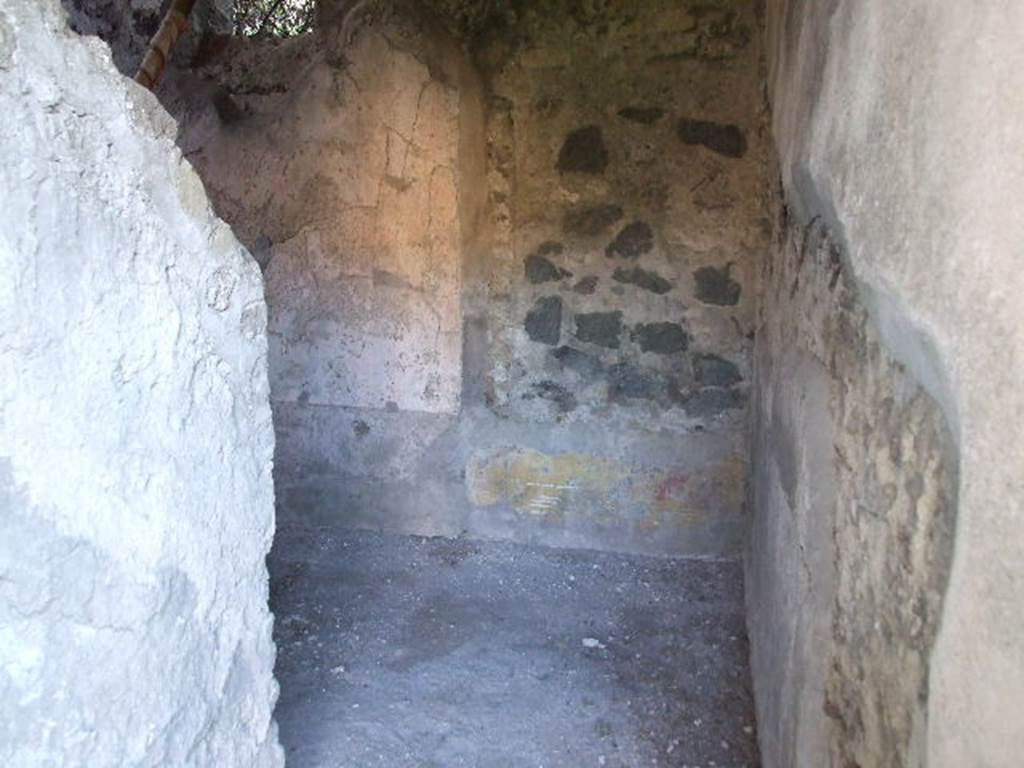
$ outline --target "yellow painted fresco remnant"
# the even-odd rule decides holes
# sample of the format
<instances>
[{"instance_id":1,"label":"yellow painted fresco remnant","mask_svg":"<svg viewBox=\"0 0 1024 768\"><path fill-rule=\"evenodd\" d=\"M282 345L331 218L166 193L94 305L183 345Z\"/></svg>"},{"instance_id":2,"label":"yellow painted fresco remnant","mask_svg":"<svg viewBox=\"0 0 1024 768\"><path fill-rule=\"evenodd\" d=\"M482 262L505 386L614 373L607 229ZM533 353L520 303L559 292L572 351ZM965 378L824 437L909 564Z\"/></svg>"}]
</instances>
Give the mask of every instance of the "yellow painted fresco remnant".
<instances>
[{"instance_id":1,"label":"yellow painted fresco remnant","mask_svg":"<svg viewBox=\"0 0 1024 768\"><path fill-rule=\"evenodd\" d=\"M563 454L549 455L529 449L507 448L486 454L477 454L471 457L467 470L467 490L471 503L482 506L507 503L521 513L539 516L560 515L572 500L584 499L597 505L596 514L608 506L608 496L613 487L622 480L628 468L611 460L582 454Z\"/></svg>"},{"instance_id":2,"label":"yellow painted fresco remnant","mask_svg":"<svg viewBox=\"0 0 1024 768\"><path fill-rule=\"evenodd\" d=\"M575 453L550 455L530 449L508 447L474 454L468 463L466 479L469 502L478 506L508 505L520 513L549 519L562 516L567 510L612 524L621 523L624 515L637 521L640 527L650 529L665 524L680 525L700 521L717 510L730 508L743 494L744 461L738 456L695 469L675 468L649 468L618 460Z\"/></svg>"}]
</instances>

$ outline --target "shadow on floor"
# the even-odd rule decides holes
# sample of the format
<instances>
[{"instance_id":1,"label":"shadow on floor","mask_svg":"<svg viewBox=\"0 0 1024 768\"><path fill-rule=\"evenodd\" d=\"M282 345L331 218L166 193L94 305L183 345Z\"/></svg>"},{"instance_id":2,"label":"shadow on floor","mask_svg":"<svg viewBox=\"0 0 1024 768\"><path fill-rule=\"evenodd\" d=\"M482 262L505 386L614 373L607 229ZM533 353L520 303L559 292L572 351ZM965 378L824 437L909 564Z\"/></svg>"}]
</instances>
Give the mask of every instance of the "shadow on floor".
<instances>
[{"instance_id":1,"label":"shadow on floor","mask_svg":"<svg viewBox=\"0 0 1024 768\"><path fill-rule=\"evenodd\" d=\"M407 537L356 531L287 527L279 530L269 562L281 695L276 712L290 768L458 768L551 768L663 766L758 766L742 605L740 563L653 558L485 542Z\"/></svg>"}]
</instances>

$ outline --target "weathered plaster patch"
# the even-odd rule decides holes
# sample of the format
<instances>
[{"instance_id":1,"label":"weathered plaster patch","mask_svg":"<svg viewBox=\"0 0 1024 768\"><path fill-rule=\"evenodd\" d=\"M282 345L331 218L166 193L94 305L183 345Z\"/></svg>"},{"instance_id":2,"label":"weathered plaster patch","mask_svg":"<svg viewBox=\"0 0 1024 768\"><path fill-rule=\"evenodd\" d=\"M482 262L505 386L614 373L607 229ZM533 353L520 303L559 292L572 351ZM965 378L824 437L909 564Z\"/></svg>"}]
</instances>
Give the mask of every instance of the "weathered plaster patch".
<instances>
[{"instance_id":1,"label":"weathered plaster patch","mask_svg":"<svg viewBox=\"0 0 1024 768\"><path fill-rule=\"evenodd\" d=\"M763 746L767 758L783 763L802 753L810 763L867 764L884 754L893 765L915 765L926 726L929 664L952 558L958 468L955 449L940 407L886 350L852 279L836 256L837 244L822 220L782 230L775 258L766 265L758 377L759 423L752 464L771 467L774 472L759 475L754 487L754 531L750 556L752 633L755 675L761 676L758 698L765 724ZM831 619L828 633L815 630L814 647L800 657L797 668L778 667L773 650L795 627L758 609L757 604L780 605L797 599L827 606ZM828 515L828 540L802 546L799 540L820 515ZM794 572L777 561L778 548L799 550L802 566ZM804 687L770 683L773 675L794 676ZM818 394L823 378L829 388L827 405ZM786 364L800 356L813 359L815 364ZM813 659L825 654L829 662L822 670ZM814 707L796 705L810 696Z\"/></svg>"},{"instance_id":2,"label":"weathered plaster patch","mask_svg":"<svg viewBox=\"0 0 1024 768\"><path fill-rule=\"evenodd\" d=\"M555 520L571 513L589 515L603 525L616 525L616 510L624 501L646 511L636 523L639 528L692 524L705 521L722 495L735 497L741 485L746 463L735 457L697 472L680 468L645 468L628 462L575 453L551 455L528 449L508 448L492 452L475 453L471 456L466 468L466 490L471 503L485 507L507 505L520 514Z\"/></svg>"}]
</instances>

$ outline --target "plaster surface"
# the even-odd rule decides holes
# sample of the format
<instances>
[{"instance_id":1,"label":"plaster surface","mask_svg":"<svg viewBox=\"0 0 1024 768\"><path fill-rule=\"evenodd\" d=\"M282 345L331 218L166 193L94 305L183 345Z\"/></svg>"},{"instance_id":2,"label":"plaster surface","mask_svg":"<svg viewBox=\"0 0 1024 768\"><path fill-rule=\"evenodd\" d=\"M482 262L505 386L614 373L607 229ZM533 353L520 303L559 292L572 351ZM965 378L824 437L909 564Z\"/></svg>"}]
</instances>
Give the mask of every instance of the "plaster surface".
<instances>
[{"instance_id":1,"label":"plaster surface","mask_svg":"<svg viewBox=\"0 0 1024 768\"><path fill-rule=\"evenodd\" d=\"M174 145L175 124L151 96L115 72L106 45L70 33L56 1L33 0L0 4L0 343L0 763L6 766L282 766L283 760L271 714L277 694L265 561L273 530L272 434L267 375L266 312L258 266L209 207L199 179Z\"/></svg>"},{"instance_id":2,"label":"plaster surface","mask_svg":"<svg viewBox=\"0 0 1024 768\"><path fill-rule=\"evenodd\" d=\"M264 264L269 315L271 384L274 403L321 407L387 408L446 415L458 411L461 386L460 227L456 186L459 106L459 92L427 68L420 34L409 24L361 31L351 42L334 28L287 42L232 40L213 71L171 78L168 88L183 99L181 145L205 181L220 211Z\"/></svg>"},{"instance_id":3,"label":"plaster surface","mask_svg":"<svg viewBox=\"0 0 1024 768\"><path fill-rule=\"evenodd\" d=\"M1024 686L1024 645L1019 607L1024 601L1024 539L1022 535L1024 443L1019 430L1024 408L1019 384L1024 374L1024 348L1020 243L1024 241L1024 213L1019 202L1024 188L1024 105L1010 95L1021 92L1024 62L1018 31L1024 26L1024 8L1018 2L993 0L972 5L968 16L956 5L919 1L895 4L877 0L856 3L773 0L767 4L769 89L786 198L799 222L822 216L839 240L886 349L940 405L959 454L955 553L928 676L926 731L915 759L933 766L1016 766L1024 747L1019 695Z\"/></svg>"},{"instance_id":4,"label":"plaster surface","mask_svg":"<svg viewBox=\"0 0 1024 768\"><path fill-rule=\"evenodd\" d=\"M747 551L747 601L764 759L768 765L923 765L930 664L950 571L956 518L957 459L955 442L939 405L887 350L850 274L844 252L821 219L799 228L782 215L776 253L764 265L758 335L751 525Z\"/></svg>"}]
</instances>

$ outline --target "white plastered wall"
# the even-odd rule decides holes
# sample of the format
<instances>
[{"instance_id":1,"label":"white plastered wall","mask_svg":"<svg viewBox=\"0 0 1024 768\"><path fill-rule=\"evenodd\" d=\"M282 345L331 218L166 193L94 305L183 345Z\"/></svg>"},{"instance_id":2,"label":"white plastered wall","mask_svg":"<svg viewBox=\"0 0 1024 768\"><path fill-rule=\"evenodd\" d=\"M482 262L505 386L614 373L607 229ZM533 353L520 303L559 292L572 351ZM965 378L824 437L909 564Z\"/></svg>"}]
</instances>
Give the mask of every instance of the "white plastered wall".
<instances>
[{"instance_id":1,"label":"white plastered wall","mask_svg":"<svg viewBox=\"0 0 1024 768\"><path fill-rule=\"evenodd\" d=\"M1024 442L1020 426L1024 423L1024 273L1021 256L1024 236L1024 64L1024 6L1017 0L986 0L965 4L927 0L768 1L769 91L787 201L805 216L822 215L846 238L852 266L875 310L875 319L890 350L942 404L959 441L961 478L954 564L930 671L926 757L929 766L1017 766L1024 751L1021 705L1024 676Z\"/></svg>"},{"instance_id":2,"label":"white plastered wall","mask_svg":"<svg viewBox=\"0 0 1024 768\"><path fill-rule=\"evenodd\" d=\"M173 144L175 126L153 97L115 72L104 43L68 32L57 0L5 0L0 5L0 562L0 764L7 766L277 766L284 763L271 714L276 695L265 557L273 534L272 434L267 379L266 313L259 269L225 224L212 215L199 180Z\"/></svg>"}]
</instances>

